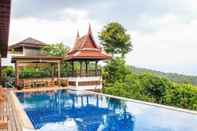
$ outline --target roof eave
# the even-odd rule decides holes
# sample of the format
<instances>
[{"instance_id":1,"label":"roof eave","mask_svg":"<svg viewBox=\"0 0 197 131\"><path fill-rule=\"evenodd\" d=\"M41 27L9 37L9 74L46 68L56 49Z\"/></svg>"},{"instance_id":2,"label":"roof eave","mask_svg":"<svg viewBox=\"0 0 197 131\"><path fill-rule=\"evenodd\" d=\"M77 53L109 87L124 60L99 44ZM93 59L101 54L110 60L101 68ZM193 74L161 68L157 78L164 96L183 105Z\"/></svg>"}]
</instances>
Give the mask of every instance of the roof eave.
<instances>
[{"instance_id":1,"label":"roof eave","mask_svg":"<svg viewBox=\"0 0 197 131\"><path fill-rule=\"evenodd\" d=\"M2 0L4 1L0 1L0 24L1 22L0 27L0 46L1 44L0 49L0 56L3 57L7 57L8 45L9 33L10 17L10 16L11 0Z\"/></svg>"}]
</instances>

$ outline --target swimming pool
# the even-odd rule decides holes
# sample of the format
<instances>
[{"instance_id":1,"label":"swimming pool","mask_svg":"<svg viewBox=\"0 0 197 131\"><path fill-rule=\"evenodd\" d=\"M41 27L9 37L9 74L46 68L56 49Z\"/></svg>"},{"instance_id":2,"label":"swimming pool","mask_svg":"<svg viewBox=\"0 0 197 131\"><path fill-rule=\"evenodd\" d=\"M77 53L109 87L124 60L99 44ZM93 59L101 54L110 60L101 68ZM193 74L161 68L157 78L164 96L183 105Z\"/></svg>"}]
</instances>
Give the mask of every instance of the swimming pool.
<instances>
[{"instance_id":1,"label":"swimming pool","mask_svg":"<svg viewBox=\"0 0 197 131\"><path fill-rule=\"evenodd\" d=\"M89 92L84 91L64 90L55 91L24 93L16 93L16 94L24 109L31 121L35 129L42 131L197 131L197 115L191 114L192 113L181 112L164 108L143 104L110 97Z\"/></svg>"}]
</instances>

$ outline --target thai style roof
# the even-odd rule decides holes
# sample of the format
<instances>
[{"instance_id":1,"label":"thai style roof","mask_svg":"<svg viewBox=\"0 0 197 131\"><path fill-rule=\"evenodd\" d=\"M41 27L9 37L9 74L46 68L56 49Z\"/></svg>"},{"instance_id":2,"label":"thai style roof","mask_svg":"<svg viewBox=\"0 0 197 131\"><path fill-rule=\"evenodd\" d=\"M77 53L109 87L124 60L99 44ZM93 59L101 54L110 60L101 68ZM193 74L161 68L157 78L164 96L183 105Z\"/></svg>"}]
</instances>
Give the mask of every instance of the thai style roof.
<instances>
[{"instance_id":1,"label":"thai style roof","mask_svg":"<svg viewBox=\"0 0 197 131\"><path fill-rule=\"evenodd\" d=\"M8 44L9 32L10 16L11 0L0 0L0 55L1 57L5 57L7 56Z\"/></svg>"},{"instance_id":2,"label":"thai style roof","mask_svg":"<svg viewBox=\"0 0 197 131\"><path fill-rule=\"evenodd\" d=\"M40 48L47 45L48 44L46 44L43 42L30 37L27 38L17 43L10 46L9 45L9 50L14 49L12 48L23 47L38 48Z\"/></svg>"},{"instance_id":3,"label":"thai style roof","mask_svg":"<svg viewBox=\"0 0 197 131\"><path fill-rule=\"evenodd\" d=\"M89 26L88 33L80 38L79 33L77 33L77 35L75 43L73 47L66 55L66 60L104 60L109 59L112 57L104 51L95 41L92 34L91 27L92 26Z\"/></svg>"}]
</instances>

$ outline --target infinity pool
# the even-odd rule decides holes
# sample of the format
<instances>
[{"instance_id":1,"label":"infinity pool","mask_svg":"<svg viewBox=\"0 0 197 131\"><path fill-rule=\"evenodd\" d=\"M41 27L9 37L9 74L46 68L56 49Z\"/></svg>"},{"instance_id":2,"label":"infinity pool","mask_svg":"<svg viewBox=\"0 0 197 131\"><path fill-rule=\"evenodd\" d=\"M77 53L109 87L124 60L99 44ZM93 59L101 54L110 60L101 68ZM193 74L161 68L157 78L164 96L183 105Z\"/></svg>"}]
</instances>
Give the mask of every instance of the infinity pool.
<instances>
[{"instance_id":1,"label":"infinity pool","mask_svg":"<svg viewBox=\"0 0 197 131\"><path fill-rule=\"evenodd\" d=\"M20 93L16 94L22 104L24 109L31 121L35 129L39 131L197 131L197 115L189 114L191 113L180 112L163 108L123 100L94 94L89 92L68 90L61 90L57 91L48 92Z\"/></svg>"}]
</instances>

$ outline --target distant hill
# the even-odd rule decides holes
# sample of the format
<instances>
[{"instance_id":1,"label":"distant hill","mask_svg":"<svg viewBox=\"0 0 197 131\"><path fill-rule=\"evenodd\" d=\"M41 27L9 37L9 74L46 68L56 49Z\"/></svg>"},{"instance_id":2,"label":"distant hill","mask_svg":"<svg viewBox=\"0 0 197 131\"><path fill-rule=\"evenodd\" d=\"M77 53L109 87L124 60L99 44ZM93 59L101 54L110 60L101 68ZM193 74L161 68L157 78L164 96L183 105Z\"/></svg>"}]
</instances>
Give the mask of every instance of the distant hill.
<instances>
[{"instance_id":1,"label":"distant hill","mask_svg":"<svg viewBox=\"0 0 197 131\"><path fill-rule=\"evenodd\" d=\"M197 76L192 76L180 74L174 73L166 73L158 71L148 69L135 67L134 66L130 66L132 71L135 73L139 74L146 73L151 73L167 78L175 82L180 83L188 83L193 85L197 85Z\"/></svg>"}]
</instances>

